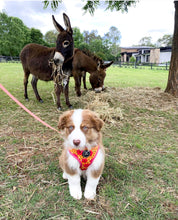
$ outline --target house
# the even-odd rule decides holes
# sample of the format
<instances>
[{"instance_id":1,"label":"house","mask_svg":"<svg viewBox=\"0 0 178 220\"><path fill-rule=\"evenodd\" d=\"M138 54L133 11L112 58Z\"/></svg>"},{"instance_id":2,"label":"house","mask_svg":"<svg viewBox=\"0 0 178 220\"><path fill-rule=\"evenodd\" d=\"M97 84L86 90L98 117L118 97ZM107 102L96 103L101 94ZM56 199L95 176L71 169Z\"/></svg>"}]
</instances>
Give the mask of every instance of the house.
<instances>
[{"instance_id":1,"label":"house","mask_svg":"<svg viewBox=\"0 0 178 220\"><path fill-rule=\"evenodd\" d=\"M129 62L129 61L132 56L136 58L136 62L149 62L149 57L150 49L154 48L153 47L145 46L136 46L134 47L122 47L121 50L121 62Z\"/></svg>"},{"instance_id":2,"label":"house","mask_svg":"<svg viewBox=\"0 0 178 220\"><path fill-rule=\"evenodd\" d=\"M151 49L150 52L150 63L163 63L170 62L171 58L171 52L172 50L171 46L166 46L168 47L163 47Z\"/></svg>"},{"instance_id":3,"label":"house","mask_svg":"<svg viewBox=\"0 0 178 220\"><path fill-rule=\"evenodd\" d=\"M156 48L145 46L136 47L127 47L121 48L121 62L129 62L131 56L135 57L137 64L138 62L143 63L163 63L170 62L171 58L171 46Z\"/></svg>"}]
</instances>

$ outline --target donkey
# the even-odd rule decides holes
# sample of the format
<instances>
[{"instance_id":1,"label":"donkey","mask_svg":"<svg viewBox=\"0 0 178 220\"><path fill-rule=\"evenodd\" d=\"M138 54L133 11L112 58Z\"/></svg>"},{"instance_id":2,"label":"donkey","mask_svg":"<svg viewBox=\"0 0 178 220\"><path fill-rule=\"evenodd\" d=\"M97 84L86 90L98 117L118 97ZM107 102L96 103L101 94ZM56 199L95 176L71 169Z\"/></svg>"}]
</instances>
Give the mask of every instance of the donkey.
<instances>
[{"instance_id":1,"label":"donkey","mask_svg":"<svg viewBox=\"0 0 178 220\"><path fill-rule=\"evenodd\" d=\"M52 70L53 65L50 65L51 59L56 66L56 67L61 66L61 72L67 77L67 81L65 82L64 89L66 104L70 109L72 106L69 101L68 93L69 93L68 89L69 85L69 78L71 74L72 70L72 65L73 53L74 47L72 34L73 34L69 18L64 12L63 16L65 27L66 25L66 31L55 19L53 15L52 17L53 23L57 31L59 32L56 43L56 47L52 48L47 47L37 44L31 43L25 46L20 53L20 57L22 64L24 72L24 95L26 100L28 101L27 86L30 73L33 75L31 83L35 94L38 101L42 103L43 101L40 96L37 89L37 85L38 79L46 81L50 81L57 77L57 71ZM57 108L61 111L60 95L63 90L63 85L59 82L59 78L55 84L55 91L57 99L56 104L57 102Z\"/></svg>"},{"instance_id":2,"label":"donkey","mask_svg":"<svg viewBox=\"0 0 178 220\"><path fill-rule=\"evenodd\" d=\"M87 89L86 86L86 72L89 72L90 74L89 80L93 90L96 92L101 92L104 88L104 81L106 74L106 69L114 62L112 61L106 64L105 65L101 58L91 54L90 52L86 52L76 48L74 50L74 55L72 65L73 65L72 74L75 80L75 88L77 96L81 96L81 89L80 91L81 83L81 79L83 76L83 80L84 88Z\"/></svg>"}]
</instances>

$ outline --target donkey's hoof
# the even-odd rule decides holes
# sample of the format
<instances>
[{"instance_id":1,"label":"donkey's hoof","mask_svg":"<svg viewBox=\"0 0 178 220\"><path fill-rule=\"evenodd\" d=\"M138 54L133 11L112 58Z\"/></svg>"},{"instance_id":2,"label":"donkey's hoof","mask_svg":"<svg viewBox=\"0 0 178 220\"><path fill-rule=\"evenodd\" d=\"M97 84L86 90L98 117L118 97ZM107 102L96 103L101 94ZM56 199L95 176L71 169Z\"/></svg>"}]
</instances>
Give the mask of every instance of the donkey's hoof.
<instances>
[{"instance_id":1,"label":"donkey's hoof","mask_svg":"<svg viewBox=\"0 0 178 220\"><path fill-rule=\"evenodd\" d=\"M29 101L29 99L27 98L24 99L27 101Z\"/></svg>"},{"instance_id":2,"label":"donkey's hoof","mask_svg":"<svg viewBox=\"0 0 178 220\"><path fill-rule=\"evenodd\" d=\"M69 109L73 109L73 106L71 105L70 104Z\"/></svg>"},{"instance_id":3,"label":"donkey's hoof","mask_svg":"<svg viewBox=\"0 0 178 220\"><path fill-rule=\"evenodd\" d=\"M38 101L41 103L43 103L43 100L41 99Z\"/></svg>"},{"instance_id":4,"label":"donkey's hoof","mask_svg":"<svg viewBox=\"0 0 178 220\"><path fill-rule=\"evenodd\" d=\"M76 93L79 98L82 94L81 92L80 92L78 92Z\"/></svg>"},{"instance_id":5,"label":"donkey's hoof","mask_svg":"<svg viewBox=\"0 0 178 220\"><path fill-rule=\"evenodd\" d=\"M58 111L62 111L62 107L58 107L57 109Z\"/></svg>"}]
</instances>

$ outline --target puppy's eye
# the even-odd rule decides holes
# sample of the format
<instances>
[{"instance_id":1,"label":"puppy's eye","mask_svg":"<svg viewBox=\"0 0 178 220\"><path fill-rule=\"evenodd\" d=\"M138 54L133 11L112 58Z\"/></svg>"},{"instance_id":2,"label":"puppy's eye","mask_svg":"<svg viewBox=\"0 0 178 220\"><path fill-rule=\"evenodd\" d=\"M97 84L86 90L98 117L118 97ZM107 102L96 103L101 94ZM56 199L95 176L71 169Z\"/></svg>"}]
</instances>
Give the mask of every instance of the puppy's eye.
<instances>
[{"instance_id":1,"label":"puppy's eye","mask_svg":"<svg viewBox=\"0 0 178 220\"><path fill-rule=\"evenodd\" d=\"M87 126L83 126L82 129L84 132L87 132L89 128Z\"/></svg>"},{"instance_id":2,"label":"puppy's eye","mask_svg":"<svg viewBox=\"0 0 178 220\"><path fill-rule=\"evenodd\" d=\"M74 125L73 127L72 125L68 127L69 132L72 132L74 129Z\"/></svg>"},{"instance_id":3,"label":"puppy's eye","mask_svg":"<svg viewBox=\"0 0 178 220\"><path fill-rule=\"evenodd\" d=\"M66 39L63 43L63 47L65 47L69 46L70 42L67 40Z\"/></svg>"}]
</instances>

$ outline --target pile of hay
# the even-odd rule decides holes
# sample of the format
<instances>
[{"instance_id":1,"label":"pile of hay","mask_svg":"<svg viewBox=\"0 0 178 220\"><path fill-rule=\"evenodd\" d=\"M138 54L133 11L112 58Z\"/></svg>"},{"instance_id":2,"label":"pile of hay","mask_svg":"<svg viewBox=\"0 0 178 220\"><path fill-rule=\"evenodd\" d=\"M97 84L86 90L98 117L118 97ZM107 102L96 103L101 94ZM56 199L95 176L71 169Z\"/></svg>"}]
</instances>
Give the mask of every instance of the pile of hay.
<instances>
[{"instance_id":1,"label":"pile of hay","mask_svg":"<svg viewBox=\"0 0 178 220\"><path fill-rule=\"evenodd\" d=\"M120 107L116 107L114 97L112 97L112 93L104 92L100 93L96 93L93 91L87 91L85 95L84 93L80 98L76 98L75 96L75 100L72 100L72 102L81 103L79 104L83 107L81 108L89 109L97 113L100 118L105 122L109 124L109 125L114 124L120 120L124 119L123 118L122 109L121 111Z\"/></svg>"},{"instance_id":2,"label":"pile of hay","mask_svg":"<svg viewBox=\"0 0 178 220\"><path fill-rule=\"evenodd\" d=\"M114 123L119 120L122 120L123 118L122 112L120 108L118 106L117 108L111 107L110 106L108 102L100 100L100 97L96 96L93 101L88 103L86 107L86 108L96 112L103 121L109 123Z\"/></svg>"}]
</instances>

